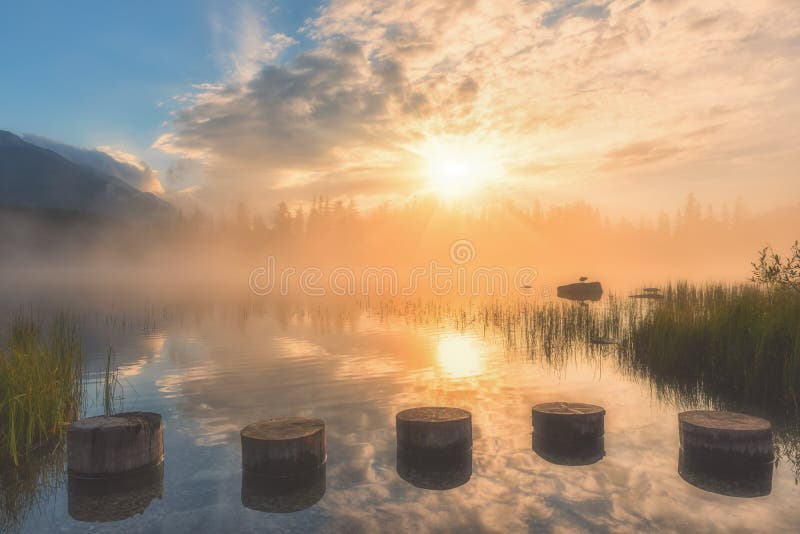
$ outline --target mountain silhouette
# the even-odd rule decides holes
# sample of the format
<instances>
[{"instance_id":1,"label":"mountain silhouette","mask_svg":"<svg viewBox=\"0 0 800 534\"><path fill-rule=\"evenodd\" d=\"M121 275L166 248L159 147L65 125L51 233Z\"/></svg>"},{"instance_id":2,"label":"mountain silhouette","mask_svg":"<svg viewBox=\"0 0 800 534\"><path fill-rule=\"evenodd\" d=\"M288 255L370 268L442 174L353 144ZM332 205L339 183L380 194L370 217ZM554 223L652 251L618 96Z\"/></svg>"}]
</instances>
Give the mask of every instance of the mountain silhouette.
<instances>
[{"instance_id":1,"label":"mountain silhouette","mask_svg":"<svg viewBox=\"0 0 800 534\"><path fill-rule=\"evenodd\" d=\"M64 210L122 218L162 218L174 216L175 210L171 204L150 193L142 192L121 180L92 168L72 162L53 151L28 143L10 132L0 130L0 206Z\"/></svg>"}]
</instances>

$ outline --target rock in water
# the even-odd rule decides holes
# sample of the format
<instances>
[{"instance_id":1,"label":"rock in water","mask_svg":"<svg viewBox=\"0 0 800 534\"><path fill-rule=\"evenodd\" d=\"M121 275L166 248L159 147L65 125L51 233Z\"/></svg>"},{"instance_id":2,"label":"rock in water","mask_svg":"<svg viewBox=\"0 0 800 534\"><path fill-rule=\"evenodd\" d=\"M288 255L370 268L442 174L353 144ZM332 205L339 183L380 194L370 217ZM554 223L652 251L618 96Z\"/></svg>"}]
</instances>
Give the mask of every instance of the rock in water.
<instances>
[{"instance_id":1,"label":"rock in water","mask_svg":"<svg viewBox=\"0 0 800 534\"><path fill-rule=\"evenodd\" d=\"M564 299L582 301L598 301L602 298L603 292L602 285L598 282L592 282L586 283L580 282L557 287L557 296Z\"/></svg>"}]
</instances>

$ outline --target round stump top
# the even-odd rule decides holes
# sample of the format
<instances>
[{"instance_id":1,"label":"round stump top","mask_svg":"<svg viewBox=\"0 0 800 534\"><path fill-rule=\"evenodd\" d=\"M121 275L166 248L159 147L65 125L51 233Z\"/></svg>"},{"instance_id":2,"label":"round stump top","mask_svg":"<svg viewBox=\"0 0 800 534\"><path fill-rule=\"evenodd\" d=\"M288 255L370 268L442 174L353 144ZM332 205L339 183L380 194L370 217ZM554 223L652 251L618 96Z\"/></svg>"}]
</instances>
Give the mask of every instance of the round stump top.
<instances>
[{"instance_id":1,"label":"round stump top","mask_svg":"<svg viewBox=\"0 0 800 534\"><path fill-rule=\"evenodd\" d=\"M144 426L144 425L153 427L159 426L161 422L161 418L160 414L149 412L126 412L113 415L106 415L90 417L78 420L69 425L71 429L79 431L89 431L101 429L105 429L112 430L118 428Z\"/></svg>"},{"instance_id":2,"label":"round stump top","mask_svg":"<svg viewBox=\"0 0 800 534\"><path fill-rule=\"evenodd\" d=\"M422 407L404 410L398 413L396 417L398 421L424 423L437 423L453 421L463 421L471 418L470 412L459 408L443 407Z\"/></svg>"},{"instance_id":3,"label":"round stump top","mask_svg":"<svg viewBox=\"0 0 800 534\"><path fill-rule=\"evenodd\" d=\"M284 418L272 419L253 423L247 426L241 431L241 435L246 438L258 440L273 441L280 441L304 438L315 434L324 430L325 426L324 421L320 419L293 417L291 418Z\"/></svg>"},{"instance_id":4,"label":"round stump top","mask_svg":"<svg viewBox=\"0 0 800 534\"><path fill-rule=\"evenodd\" d=\"M681 424L686 424L701 428L713 430L746 432L751 431L767 431L771 429L771 423L765 419L740 413L716 411L706 411L699 410L683 412L679 414L679 420Z\"/></svg>"},{"instance_id":5,"label":"round stump top","mask_svg":"<svg viewBox=\"0 0 800 534\"><path fill-rule=\"evenodd\" d=\"M568 415L593 415L597 414L601 415L605 414L604 408L591 404L568 402L551 402L534 405L532 411L545 414Z\"/></svg>"}]
</instances>

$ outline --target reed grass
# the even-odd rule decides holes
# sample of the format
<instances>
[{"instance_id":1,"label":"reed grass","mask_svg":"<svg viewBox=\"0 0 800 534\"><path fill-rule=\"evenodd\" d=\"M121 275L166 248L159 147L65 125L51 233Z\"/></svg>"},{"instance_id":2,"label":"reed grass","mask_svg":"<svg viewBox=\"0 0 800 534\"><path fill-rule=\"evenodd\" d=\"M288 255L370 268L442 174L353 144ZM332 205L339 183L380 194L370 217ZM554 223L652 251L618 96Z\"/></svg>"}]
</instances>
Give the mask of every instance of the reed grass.
<instances>
[{"instance_id":1,"label":"reed grass","mask_svg":"<svg viewBox=\"0 0 800 534\"><path fill-rule=\"evenodd\" d=\"M717 403L758 407L773 413L797 414L800 389L800 294L748 285L730 286L715 285L695 286L680 284L666 289L665 298L645 313L633 317L619 348L619 358L623 365L658 384L667 385L684 397L692 397L696 393Z\"/></svg>"},{"instance_id":2,"label":"reed grass","mask_svg":"<svg viewBox=\"0 0 800 534\"><path fill-rule=\"evenodd\" d=\"M34 512L41 507L43 502L53 497L63 482L63 470L66 459L66 451L61 442L55 442L52 447L44 446L30 452L18 467L10 463L0 466L0 532L18 532L26 519Z\"/></svg>"},{"instance_id":3,"label":"reed grass","mask_svg":"<svg viewBox=\"0 0 800 534\"><path fill-rule=\"evenodd\" d=\"M66 314L60 313L55 316L47 336L43 331L42 322L31 315L18 314L13 317L5 341L0 348L0 462L12 462L16 465L31 452L43 446L62 439L69 423L80 416L84 400L81 365L82 351L77 326Z\"/></svg>"},{"instance_id":4,"label":"reed grass","mask_svg":"<svg viewBox=\"0 0 800 534\"><path fill-rule=\"evenodd\" d=\"M114 359L115 355L113 347L109 346L108 349L105 369L102 375L102 381L96 381L96 398L102 398L103 408L103 414L107 416L112 415L118 412L123 399L122 393L123 387L119 379L119 370L114 364Z\"/></svg>"}]
</instances>

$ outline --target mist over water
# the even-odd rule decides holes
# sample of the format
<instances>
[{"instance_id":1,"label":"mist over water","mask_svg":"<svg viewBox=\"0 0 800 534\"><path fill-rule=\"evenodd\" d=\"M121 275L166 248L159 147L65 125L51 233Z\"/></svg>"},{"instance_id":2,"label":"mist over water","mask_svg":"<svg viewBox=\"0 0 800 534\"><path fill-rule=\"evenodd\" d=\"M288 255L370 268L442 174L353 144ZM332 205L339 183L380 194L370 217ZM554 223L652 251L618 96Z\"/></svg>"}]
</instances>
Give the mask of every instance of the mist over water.
<instances>
[{"instance_id":1,"label":"mist over water","mask_svg":"<svg viewBox=\"0 0 800 534\"><path fill-rule=\"evenodd\" d=\"M310 295L306 287L323 287L326 295L460 296L509 296L519 285L529 286L528 296L555 294L555 287L585 276L608 287L627 290L681 280L738 283L748 280L752 262L761 248L770 243L779 250L792 242L792 231L800 222L799 210L785 208L751 215L742 203L731 209L704 207L691 195L684 206L673 214L652 214L635 223L605 214L582 203L544 208L505 203L467 210L432 199L415 200L402 205L361 212L352 204L315 200L310 209L291 210L282 203L271 216L250 213L241 204L233 217L200 212L167 220L122 222L97 216L7 209L2 210L0 272L9 283L0 289L23 300L29 289L38 294L72 288L77 292L129 294L135 298L158 300L207 294L222 298L246 296L254 270L272 270L278 293L284 276L284 294ZM502 271L506 279L504 291L490 280L494 271ZM451 279L451 286L434 287L433 270L441 269L440 280ZM310 270L319 272L304 283L300 280ZM383 279L384 270L391 270L394 280ZM522 268L527 277L513 280ZM345 286L337 293L331 286Z\"/></svg>"}]
</instances>

